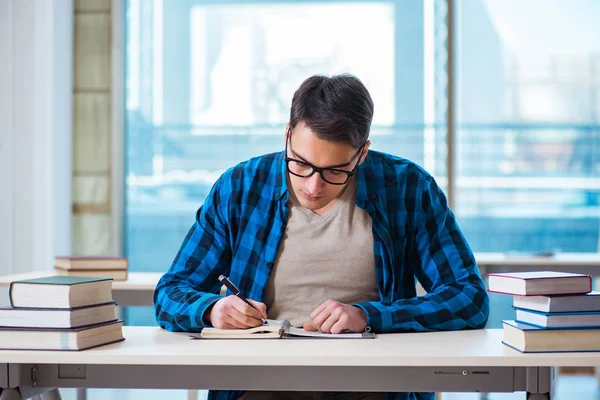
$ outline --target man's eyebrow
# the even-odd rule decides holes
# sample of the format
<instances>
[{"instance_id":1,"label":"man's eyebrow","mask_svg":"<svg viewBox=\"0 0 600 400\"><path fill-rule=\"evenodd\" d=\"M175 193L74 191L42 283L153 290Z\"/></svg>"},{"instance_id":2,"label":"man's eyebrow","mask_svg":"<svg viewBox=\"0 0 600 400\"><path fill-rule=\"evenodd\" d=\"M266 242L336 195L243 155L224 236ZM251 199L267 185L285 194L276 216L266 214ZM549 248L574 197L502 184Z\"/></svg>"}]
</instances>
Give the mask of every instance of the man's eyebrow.
<instances>
[{"instance_id":1,"label":"man's eyebrow","mask_svg":"<svg viewBox=\"0 0 600 400\"><path fill-rule=\"evenodd\" d=\"M351 165L352 161L351 159L351 161L346 163L334 165L332 166L324 167L322 168L330 169L334 169L344 167ZM291 152L298 158L304 162L309 164L312 165L308 160L304 158L293 150L293 149L290 148Z\"/></svg>"}]
</instances>

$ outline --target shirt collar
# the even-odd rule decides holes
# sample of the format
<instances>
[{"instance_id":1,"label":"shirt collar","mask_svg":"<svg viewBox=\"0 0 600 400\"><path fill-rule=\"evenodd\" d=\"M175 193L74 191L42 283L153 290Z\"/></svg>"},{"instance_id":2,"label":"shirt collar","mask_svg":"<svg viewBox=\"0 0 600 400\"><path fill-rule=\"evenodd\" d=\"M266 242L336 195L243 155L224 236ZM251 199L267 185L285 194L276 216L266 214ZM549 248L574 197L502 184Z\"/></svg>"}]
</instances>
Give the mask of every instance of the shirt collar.
<instances>
[{"instance_id":1,"label":"shirt collar","mask_svg":"<svg viewBox=\"0 0 600 400\"><path fill-rule=\"evenodd\" d=\"M286 176L287 176L287 168L285 160L285 151L281 151L277 156L277 163L279 164L279 168L277 170L276 181L274 193L278 194L277 195L276 200L281 200L286 201L288 188Z\"/></svg>"},{"instance_id":2,"label":"shirt collar","mask_svg":"<svg viewBox=\"0 0 600 400\"><path fill-rule=\"evenodd\" d=\"M365 206L369 202L374 203L378 203L378 195L377 180L374 173L372 162L371 152L369 151L364 161L357 169L357 185L356 198L357 204Z\"/></svg>"}]
</instances>

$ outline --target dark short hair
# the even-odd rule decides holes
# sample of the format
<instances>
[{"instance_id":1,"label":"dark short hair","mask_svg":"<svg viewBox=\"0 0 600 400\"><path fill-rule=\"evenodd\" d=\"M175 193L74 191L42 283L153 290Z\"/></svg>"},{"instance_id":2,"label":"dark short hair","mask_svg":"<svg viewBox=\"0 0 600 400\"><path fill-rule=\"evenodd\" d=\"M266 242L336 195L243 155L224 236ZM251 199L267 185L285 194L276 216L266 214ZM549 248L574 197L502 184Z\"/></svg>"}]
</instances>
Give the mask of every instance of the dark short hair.
<instances>
[{"instance_id":1,"label":"dark short hair","mask_svg":"<svg viewBox=\"0 0 600 400\"><path fill-rule=\"evenodd\" d=\"M319 138L330 141L347 143L357 149L361 147L368 140L374 109L373 101L367 89L359 79L349 74L342 74L333 76L315 75L305 80L296 91L293 96L290 114L290 126L293 130L302 120Z\"/></svg>"}]
</instances>

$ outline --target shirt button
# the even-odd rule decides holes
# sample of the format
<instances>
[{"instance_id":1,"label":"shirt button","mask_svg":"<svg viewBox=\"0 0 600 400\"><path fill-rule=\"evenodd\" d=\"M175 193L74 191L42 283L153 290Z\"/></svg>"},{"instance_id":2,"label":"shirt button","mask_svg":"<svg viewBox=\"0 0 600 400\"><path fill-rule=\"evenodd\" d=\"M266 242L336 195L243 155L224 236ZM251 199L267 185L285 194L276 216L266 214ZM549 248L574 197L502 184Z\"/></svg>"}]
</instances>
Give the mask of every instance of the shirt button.
<instances>
[{"instance_id":1,"label":"shirt button","mask_svg":"<svg viewBox=\"0 0 600 400\"><path fill-rule=\"evenodd\" d=\"M285 231L286 227L285 225L282 225L280 228L281 231Z\"/></svg>"},{"instance_id":2,"label":"shirt button","mask_svg":"<svg viewBox=\"0 0 600 400\"><path fill-rule=\"evenodd\" d=\"M378 197L376 194L373 194L372 193L371 198L373 201L377 201Z\"/></svg>"},{"instance_id":3,"label":"shirt button","mask_svg":"<svg viewBox=\"0 0 600 400\"><path fill-rule=\"evenodd\" d=\"M269 268L272 268L273 267L273 263L271 262L269 262L265 265Z\"/></svg>"}]
</instances>

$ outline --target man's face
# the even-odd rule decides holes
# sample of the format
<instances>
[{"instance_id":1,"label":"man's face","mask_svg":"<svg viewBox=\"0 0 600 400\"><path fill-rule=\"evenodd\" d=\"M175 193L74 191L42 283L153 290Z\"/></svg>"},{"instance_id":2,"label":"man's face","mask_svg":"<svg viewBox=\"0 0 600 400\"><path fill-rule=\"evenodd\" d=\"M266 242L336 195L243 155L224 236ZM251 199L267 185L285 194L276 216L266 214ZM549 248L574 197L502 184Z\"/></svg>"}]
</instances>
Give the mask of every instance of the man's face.
<instances>
[{"instance_id":1,"label":"man's face","mask_svg":"<svg viewBox=\"0 0 600 400\"><path fill-rule=\"evenodd\" d=\"M292 141L287 141L287 157L308 163L321 168L334 167L341 170L352 171L355 166L363 162L369 146L369 141L364 147L360 161L356 149L348 144L327 141L319 138L304 122L300 122L293 130L291 134ZM320 214L324 213L333 205L332 201L339 198L348 184L336 185L325 182L317 172L306 178L296 176L288 172L291 188L302 206ZM289 126L286 130L286 140L288 140L287 134Z\"/></svg>"}]
</instances>

